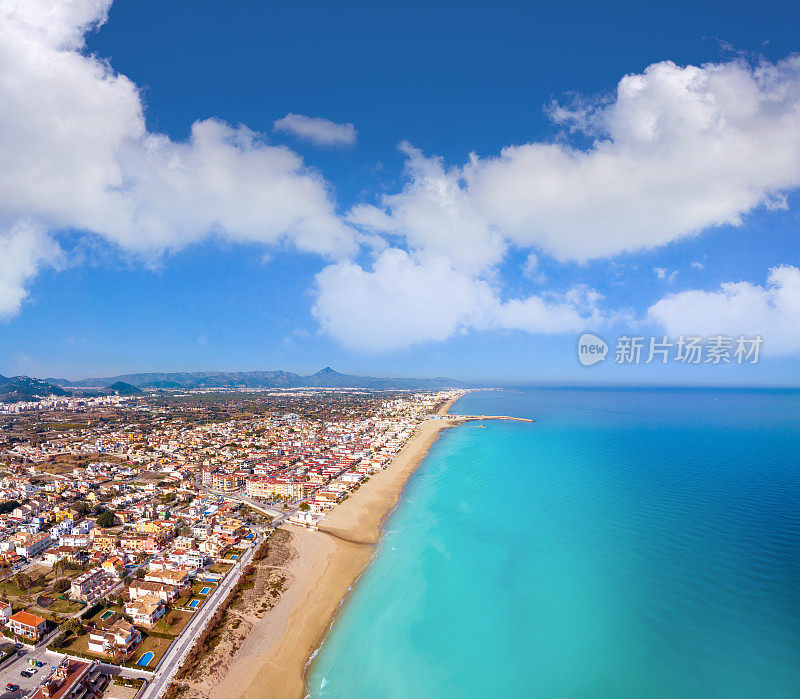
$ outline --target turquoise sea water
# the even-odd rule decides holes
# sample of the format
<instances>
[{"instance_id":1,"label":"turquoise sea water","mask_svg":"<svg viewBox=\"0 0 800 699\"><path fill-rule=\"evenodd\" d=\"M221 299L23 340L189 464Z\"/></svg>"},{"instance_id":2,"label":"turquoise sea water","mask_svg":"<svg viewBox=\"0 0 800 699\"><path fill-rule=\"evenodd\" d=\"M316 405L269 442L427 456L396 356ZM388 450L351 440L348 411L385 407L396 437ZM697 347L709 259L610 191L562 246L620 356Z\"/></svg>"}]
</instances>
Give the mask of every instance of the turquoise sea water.
<instances>
[{"instance_id":1,"label":"turquoise sea water","mask_svg":"<svg viewBox=\"0 0 800 699\"><path fill-rule=\"evenodd\" d=\"M486 422L486 430L473 423L444 433L407 485L400 505L389 518L379 553L356 586L311 667L308 679L312 697L800 697L800 393L788 391L661 390L536 390L474 393L457 402L454 413L532 416L536 423Z\"/></svg>"}]
</instances>

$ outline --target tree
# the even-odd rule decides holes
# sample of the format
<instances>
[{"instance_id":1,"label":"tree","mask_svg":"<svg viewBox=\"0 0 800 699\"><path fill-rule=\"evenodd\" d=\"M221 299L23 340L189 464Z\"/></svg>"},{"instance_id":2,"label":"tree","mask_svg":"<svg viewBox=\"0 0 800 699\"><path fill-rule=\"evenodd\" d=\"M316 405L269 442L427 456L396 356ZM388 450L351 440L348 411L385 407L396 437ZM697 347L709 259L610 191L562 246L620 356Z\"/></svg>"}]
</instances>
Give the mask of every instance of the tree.
<instances>
[{"instance_id":1,"label":"tree","mask_svg":"<svg viewBox=\"0 0 800 699\"><path fill-rule=\"evenodd\" d=\"M21 599L22 595L22 591L23 587L29 587L28 579L26 575L20 572L18 572L14 575L14 579L18 589L18 595Z\"/></svg>"},{"instance_id":2,"label":"tree","mask_svg":"<svg viewBox=\"0 0 800 699\"><path fill-rule=\"evenodd\" d=\"M11 500L0 503L0 514L5 514L11 512L15 509L20 506L19 502L15 500Z\"/></svg>"},{"instance_id":3,"label":"tree","mask_svg":"<svg viewBox=\"0 0 800 699\"><path fill-rule=\"evenodd\" d=\"M308 503L306 502L302 502L299 507L300 511L305 512L309 511L311 509Z\"/></svg>"},{"instance_id":4,"label":"tree","mask_svg":"<svg viewBox=\"0 0 800 699\"><path fill-rule=\"evenodd\" d=\"M114 527L118 524L118 520L112 511L108 510L104 510L97 518L97 525L104 528Z\"/></svg>"},{"instance_id":5,"label":"tree","mask_svg":"<svg viewBox=\"0 0 800 699\"><path fill-rule=\"evenodd\" d=\"M82 626L80 622L77 618L72 618L63 623L60 628L62 632L69 633L75 633L77 636L82 630Z\"/></svg>"},{"instance_id":6,"label":"tree","mask_svg":"<svg viewBox=\"0 0 800 699\"><path fill-rule=\"evenodd\" d=\"M71 584L69 578L61 578L57 579L53 585L54 592L61 593L65 592L66 590L70 588Z\"/></svg>"}]
</instances>

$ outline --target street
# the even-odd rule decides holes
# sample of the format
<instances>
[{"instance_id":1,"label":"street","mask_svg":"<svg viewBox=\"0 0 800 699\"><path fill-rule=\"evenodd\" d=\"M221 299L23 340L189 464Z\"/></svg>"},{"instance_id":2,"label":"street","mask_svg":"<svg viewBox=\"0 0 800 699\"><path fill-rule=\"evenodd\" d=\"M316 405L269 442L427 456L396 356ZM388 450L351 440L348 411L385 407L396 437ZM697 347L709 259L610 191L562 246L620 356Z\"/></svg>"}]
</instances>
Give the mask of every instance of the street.
<instances>
[{"instance_id":1,"label":"street","mask_svg":"<svg viewBox=\"0 0 800 699\"><path fill-rule=\"evenodd\" d=\"M164 692L179 668L188 652L206 624L216 612L219 605L227 596L238 581L241 573L250 562L255 552L264 539L259 536L247 550L242 557L209 596L206 602L195 614L183 631L163 657L155 674L139 699L156 699Z\"/></svg>"}]
</instances>

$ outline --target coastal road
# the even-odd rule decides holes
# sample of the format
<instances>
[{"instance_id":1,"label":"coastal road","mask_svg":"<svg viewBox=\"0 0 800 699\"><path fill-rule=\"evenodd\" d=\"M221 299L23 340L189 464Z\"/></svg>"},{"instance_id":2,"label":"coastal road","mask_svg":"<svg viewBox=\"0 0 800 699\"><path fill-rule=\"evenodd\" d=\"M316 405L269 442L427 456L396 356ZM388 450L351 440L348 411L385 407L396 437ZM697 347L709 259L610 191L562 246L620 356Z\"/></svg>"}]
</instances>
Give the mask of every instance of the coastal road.
<instances>
[{"instance_id":1,"label":"coastal road","mask_svg":"<svg viewBox=\"0 0 800 699\"><path fill-rule=\"evenodd\" d=\"M145 690L139 695L138 699L156 699L164 693L194 644L221 603L225 599L239 579L244 568L250 563L257 548L264 540L260 535L247 550L225 577L215 588L178 637L173 643L157 667L156 671Z\"/></svg>"}]
</instances>

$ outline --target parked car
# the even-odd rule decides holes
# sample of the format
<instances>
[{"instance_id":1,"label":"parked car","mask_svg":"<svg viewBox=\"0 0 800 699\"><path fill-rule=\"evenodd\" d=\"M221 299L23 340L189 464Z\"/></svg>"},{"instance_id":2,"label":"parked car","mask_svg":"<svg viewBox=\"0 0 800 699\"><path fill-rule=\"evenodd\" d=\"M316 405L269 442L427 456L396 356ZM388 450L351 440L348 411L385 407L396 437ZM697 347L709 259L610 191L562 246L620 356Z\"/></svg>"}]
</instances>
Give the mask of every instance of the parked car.
<instances>
[{"instance_id":1,"label":"parked car","mask_svg":"<svg viewBox=\"0 0 800 699\"><path fill-rule=\"evenodd\" d=\"M18 685L11 683L7 683L5 688L9 691L16 691L19 687Z\"/></svg>"}]
</instances>

